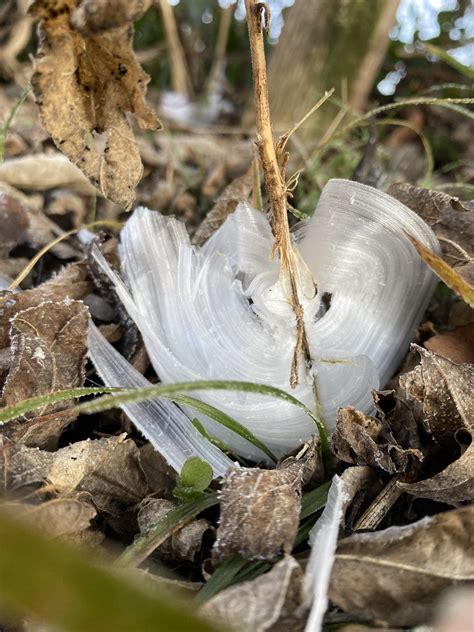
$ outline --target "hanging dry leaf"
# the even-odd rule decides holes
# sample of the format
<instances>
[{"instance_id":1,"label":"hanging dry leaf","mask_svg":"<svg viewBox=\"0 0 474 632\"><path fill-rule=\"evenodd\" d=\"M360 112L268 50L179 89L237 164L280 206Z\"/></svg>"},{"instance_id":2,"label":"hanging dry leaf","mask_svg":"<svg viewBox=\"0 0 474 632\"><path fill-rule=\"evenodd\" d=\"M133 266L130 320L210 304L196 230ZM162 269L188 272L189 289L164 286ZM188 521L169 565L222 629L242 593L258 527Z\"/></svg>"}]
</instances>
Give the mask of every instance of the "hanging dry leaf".
<instances>
[{"instance_id":1,"label":"hanging dry leaf","mask_svg":"<svg viewBox=\"0 0 474 632\"><path fill-rule=\"evenodd\" d=\"M458 294L467 303L474 308L474 286L459 273L458 270L453 268L434 252L427 248L411 235L407 234L407 237L414 246L421 257L425 262L445 284Z\"/></svg>"},{"instance_id":2,"label":"hanging dry leaf","mask_svg":"<svg viewBox=\"0 0 474 632\"><path fill-rule=\"evenodd\" d=\"M419 409L426 431L430 433L438 444L450 448L455 444L455 436L458 430L463 429L471 431L474 426L474 365L458 365L446 359L416 345L411 346L420 355L421 363L411 371L400 377L400 385L406 392L407 396Z\"/></svg>"},{"instance_id":3,"label":"hanging dry leaf","mask_svg":"<svg viewBox=\"0 0 474 632\"><path fill-rule=\"evenodd\" d=\"M141 128L157 130L162 128L160 121L144 100L145 91L149 78L139 66L132 48L133 24L128 19L129 13L120 11L114 15L116 3L103 3L95 21L93 10L99 3L89 2L77 12L79 0L34 0L29 13L39 18L41 38L32 81L43 124L59 149L76 165L102 194L122 207L129 208L135 199L134 189L144 173L137 145L125 113L132 112ZM83 34L72 25L85 29L90 35ZM143 1L142 10L149 4ZM134 19L140 14L132 12ZM111 23L117 24L114 28L109 28ZM120 7L126 7L122 1Z\"/></svg>"},{"instance_id":4,"label":"hanging dry leaf","mask_svg":"<svg viewBox=\"0 0 474 632\"><path fill-rule=\"evenodd\" d=\"M474 560L472 554L472 530L474 526L474 507L467 507L436 515L404 527L392 527L383 531L354 535L339 542L331 578L329 594L331 602L346 612L368 614L374 618L396 626L411 626L425 623L432 617L434 604L442 591L453 584L474 579Z\"/></svg>"},{"instance_id":5,"label":"hanging dry leaf","mask_svg":"<svg viewBox=\"0 0 474 632\"><path fill-rule=\"evenodd\" d=\"M302 467L296 463L283 469L273 470L264 470L256 468L229 468L223 479L221 493L221 512L216 541L213 550L213 556L216 561L238 554L247 559L273 559L282 553L291 552L298 527L301 497L301 485Z\"/></svg>"},{"instance_id":6,"label":"hanging dry leaf","mask_svg":"<svg viewBox=\"0 0 474 632\"><path fill-rule=\"evenodd\" d=\"M76 300L85 298L92 290L93 286L89 278L86 263L74 263L65 267L55 276L35 288L16 293L7 293L0 296L0 349L7 347L9 343L9 336L10 322L19 312L29 308L38 306L46 301L58 302L67 298Z\"/></svg>"},{"instance_id":7,"label":"hanging dry leaf","mask_svg":"<svg viewBox=\"0 0 474 632\"><path fill-rule=\"evenodd\" d=\"M195 561L196 557L202 546L202 541L205 533L211 529L210 523L204 519L197 519L190 522L172 533L155 551L156 554L164 559L174 560ZM165 499L146 499L141 505L138 514L138 523L141 534L145 534L151 529L176 506L173 502Z\"/></svg>"},{"instance_id":8,"label":"hanging dry leaf","mask_svg":"<svg viewBox=\"0 0 474 632\"><path fill-rule=\"evenodd\" d=\"M297 632L303 630L305 623L304 612L297 612L302 600L302 571L295 559L290 556L286 557L275 565L272 570L254 580L240 583L224 590L207 602L199 611L202 615L215 625L235 630L258 632L263 632L270 629L275 632L279 630Z\"/></svg>"},{"instance_id":9,"label":"hanging dry leaf","mask_svg":"<svg viewBox=\"0 0 474 632\"><path fill-rule=\"evenodd\" d=\"M336 429L331 438L331 448L335 455L343 461L358 465L368 465L379 468L391 474L407 471L412 461L422 462L424 456L418 448L404 448L398 444L387 421L366 415L350 406L339 409L337 416Z\"/></svg>"},{"instance_id":10,"label":"hanging dry leaf","mask_svg":"<svg viewBox=\"0 0 474 632\"><path fill-rule=\"evenodd\" d=\"M13 405L25 399L83 385L87 340L88 310L82 303L68 299L61 302L46 301L35 307L31 307L17 313L11 321L11 368L3 389L2 398L4 406ZM57 405L46 407L34 416L26 420L16 420L5 425L4 430L6 436L29 445L54 447L63 428L75 418L74 414L63 414L73 402L64 402Z\"/></svg>"},{"instance_id":11,"label":"hanging dry leaf","mask_svg":"<svg viewBox=\"0 0 474 632\"><path fill-rule=\"evenodd\" d=\"M201 245L223 224L225 220L235 209L238 203L247 201L254 184L254 170L252 165L245 174L234 180L226 187L219 197L211 210L210 210L192 238L192 243L196 245Z\"/></svg>"}]
</instances>

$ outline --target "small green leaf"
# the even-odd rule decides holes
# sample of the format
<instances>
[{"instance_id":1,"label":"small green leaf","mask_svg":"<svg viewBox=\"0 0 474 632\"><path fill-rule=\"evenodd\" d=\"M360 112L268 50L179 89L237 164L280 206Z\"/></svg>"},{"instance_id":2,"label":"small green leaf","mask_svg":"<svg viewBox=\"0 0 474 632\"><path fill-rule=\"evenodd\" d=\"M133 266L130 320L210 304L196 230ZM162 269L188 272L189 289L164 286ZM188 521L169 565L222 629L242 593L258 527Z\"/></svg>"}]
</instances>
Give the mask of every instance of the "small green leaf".
<instances>
[{"instance_id":1,"label":"small green leaf","mask_svg":"<svg viewBox=\"0 0 474 632\"><path fill-rule=\"evenodd\" d=\"M212 468L208 463L196 456L186 460L182 467L177 483L176 487L173 493L176 497L183 499L191 499L200 497L212 482L213 476L213 472Z\"/></svg>"}]
</instances>

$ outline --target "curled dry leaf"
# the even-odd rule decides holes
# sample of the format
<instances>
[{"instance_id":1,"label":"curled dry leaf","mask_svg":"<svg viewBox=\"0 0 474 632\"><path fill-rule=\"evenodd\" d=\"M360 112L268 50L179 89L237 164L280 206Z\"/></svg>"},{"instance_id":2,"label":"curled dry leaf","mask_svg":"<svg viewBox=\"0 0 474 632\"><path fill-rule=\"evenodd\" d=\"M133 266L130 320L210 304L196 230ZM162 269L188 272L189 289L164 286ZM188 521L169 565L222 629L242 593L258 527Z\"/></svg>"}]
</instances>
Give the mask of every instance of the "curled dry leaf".
<instances>
[{"instance_id":1,"label":"curled dry leaf","mask_svg":"<svg viewBox=\"0 0 474 632\"><path fill-rule=\"evenodd\" d=\"M166 559L175 560L195 561L196 557L202 546L202 542L204 535L211 527L210 523L204 519L196 519L185 525L181 528L173 532L155 551L158 556ZM157 522L166 516L170 511L176 507L175 503L165 499L148 499L143 502L138 513L138 523L141 534L145 534L155 526Z\"/></svg>"},{"instance_id":2,"label":"curled dry leaf","mask_svg":"<svg viewBox=\"0 0 474 632\"><path fill-rule=\"evenodd\" d=\"M213 624L235 630L258 632L283 630L291 630L297 632L304 629L304 619L299 611L302 599L302 571L295 559L287 556L274 566L272 570L254 580L240 583L224 590L211 599L200 609L200 613Z\"/></svg>"},{"instance_id":3,"label":"curled dry leaf","mask_svg":"<svg viewBox=\"0 0 474 632\"><path fill-rule=\"evenodd\" d=\"M405 448L399 445L387 420L366 415L352 407L348 406L340 409L337 414L336 429L331 438L331 447L334 453L340 460L357 465L369 465L383 470L391 474L406 471L411 465L411 461L423 461L423 453L418 449L409 447Z\"/></svg>"},{"instance_id":4,"label":"curled dry leaf","mask_svg":"<svg viewBox=\"0 0 474 632\"><path fill-rule=\"evenodd\" d=\"M331 578L329 594L331 602L346 612L368 614L374 618L396 626L409 626L422 624L431 619L435 603L442 591L458 582L474 580L474 560L472 554L472 535L474 507L468 507L439 514L405 527L392 527L383 531L354 535L339 542Z\"/></svg>"},{"instance_id":5,"label":"curled dry leaf","mask_svg":"<svg viewBox=\"0 0 474 632\"><path fill-rule=\"evenodd\" d=\"M398 486L405 491L417 497L427 498L449 504L456 504L466 501L474 501L474 443L472 442L461 456L456 461L449 465L442 471L433 477L410 484L402 483L398 483Z\"/></svg>"},{"instance_id":6,"label":"curled dry leaf","mask_svg":"<svg viewBox=\"0 0 474 632\"><path fill-rule=\"evenodd\" d=\"M407 397L417 406L421 415L425 429L431 434L436 442L442 446L452 447L454 443L456 432L461 429L472 431L474 424L474 365L459 365L418 346L413 344L412 348L419 354L421 362L411 371L400 377L400 385L406 392Z\"/></svg>"},{"instance_id":7,"label":"curled dry leaf","mask_svg":"<svg viewBox=\"0 0 474 632\"><path fill-rule=\"evenodd\" d=\"M218 198L212 209L210 210L192 238L192 243L196 245L201 245L223 224L226 219L236 208L238 203L247 201L253 187L254 181L254 171L252 165L245 174L234 180L227 186Z\"/></svg>"},{"instance_id":8,"label":"curled dry leaf","mask_svg":"<svg viewBox=\"0 0 474 632\"><path fill-rule=\"evenodd\" d=\"M43 124L57 146L86 176L103 195L124 208L130 208L135 198L134 190L144 172L137 145L125 113L132 112L141 128L157 130L162 128L159 119L144 102L145 90L150 77L139 66L132 48L133 26L129 21L122 22L127 16L127 10L114 13L116 3L87 2L78 12L79 0L35 0L29 9L31 14L39 18L41 38L32 81ZM93 14L101 3L96 22ZM132 11L130 15L135 18L140 14ZM137 8L140 2L129 3ZM149 4L142 2L142 10ZM122 2L118 5L123 8L127 4Z\"/></svg>"},{"instance_id":9,"label":"curled dry leaf","mask_svg":"<svg viewBox=\"0 0 474 632\"><path fill-rule=\"evenodd\" d=\"M28 308L16 314L11 321L11 363L10 370L3 389L2 400L5 406L13 405L28 398L48 394L58 390L83 386L87 342L88 309L80 302L66 299L60 302L46 301L37 306ZM63 428L75 418L75 414L63 414L73 404L69 401L46 407L33 417L26 420L13 421L5 425L5 435L29 445L51 448L55 446Z\"/></svg>"},{"instance_id":10,"label":"curled dry leaf","mask_svg":"<svg viewBox=\"0 0 474 632\"><path fill-rule=\"evenodd\" d=\"M469 447L461 446L462 452L460 457L440 472L430 478L412 483L398 483L398 487L413 495L453 504L474 499L474 446L472 442L474 426L474 365L470 364L459 365L449 360L417 346L416 349L421 357L421 363L411 371L400 378L400 383L419 410L426 430L431 434L435 442L444 448L453 451L459 451L458 439L460 430L472 435Z\"/></svg>"},{"instance_id":11,"label":"curled dry leaf","mask_svg":"<svg viewBox=\"0 0 474 632\"><path fill-rule=\"evenodd\" d=\"M9 337L10 321L20 312L32 307L37 307L46 301L59 302L67 298L77 300L85 298L92 290L93 286L88 276L87 266L83 263L74 263L62 269L60 273L35 288L16 293L6 293L0 296L0 349L9 346Z\"/></svg>"},{"instance_id":12,"label":"curled dry leaf","mask_svg":"<svg viewBox=\"0 0 474 632\"><path fill-rule=\"evenodd\" d=\"M223 479L221 493L221 512L216 541L213 550L213 556L216 561L238 554L247 559L273 559L282 553L291 552L298 527L301 499L301 482L302 470L301 465L294 463L283 469L271 470L264 470L256 468L229 468Z\"/></svg>"}]
</instances>

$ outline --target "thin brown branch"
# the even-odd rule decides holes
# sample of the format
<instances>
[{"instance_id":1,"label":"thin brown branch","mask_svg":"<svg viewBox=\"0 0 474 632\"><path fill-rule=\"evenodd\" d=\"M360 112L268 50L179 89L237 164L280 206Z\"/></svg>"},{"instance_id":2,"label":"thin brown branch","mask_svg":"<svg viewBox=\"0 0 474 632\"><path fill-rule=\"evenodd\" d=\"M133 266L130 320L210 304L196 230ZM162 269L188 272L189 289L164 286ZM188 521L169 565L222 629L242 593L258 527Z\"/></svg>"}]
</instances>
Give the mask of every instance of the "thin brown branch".
<instances>
[{"instance_id":1,"label":"thin brown branch","mask_svg":"<svg viewBox=\"0 0 474 632\"><path fill-rule=\"evenodd\" d=\"M266 66L264 49L263 30L268 30L270 16L267 4L253 0L245 0L251 53L254 88L257 135L256 142L262 166L265 188L269 200L271 213L270 217L272 229L275 240L273 254L279 253L282 273L286 275L289 281L291 300L296 319L296 344L291 368L290 385L294 388L298 383L299 356L303 353L306 360L310 362L309 347L305 329L303 307L299 298L296 269L297 257L290 235L287 212L287 194L284 171L287 159L284 154L278 159L273 136L269 105Z\"/></svg>"}]
</instances>

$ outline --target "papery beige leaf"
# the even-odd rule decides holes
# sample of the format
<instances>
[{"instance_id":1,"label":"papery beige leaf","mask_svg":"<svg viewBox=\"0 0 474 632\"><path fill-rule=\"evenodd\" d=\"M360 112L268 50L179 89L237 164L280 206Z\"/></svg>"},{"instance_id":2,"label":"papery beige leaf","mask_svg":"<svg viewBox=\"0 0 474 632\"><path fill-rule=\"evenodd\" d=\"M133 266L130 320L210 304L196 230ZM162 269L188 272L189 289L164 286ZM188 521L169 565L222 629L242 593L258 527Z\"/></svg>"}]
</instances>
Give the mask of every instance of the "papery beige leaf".
<instances>
[{"instance_id":1,"label":"papery beige leaf","mask_svg":"<svg viewBox=\"0 0 474 632\"><path fill-rule=\"evenodd\" d=\"M125 113L132 112L141 128L157 130L161 128L161 122L144 101L145 90L150 77L139 66L132 48L133 26L131 22L122 22L116 27L103 30L107 25L99 11L97 32L85 36L71 26L74 22L91 33L94 21L89 10L94 3L88 3L77 14L78 0L34 0L29 13L39 18L41 38L32 81L43 124L57 146L86 176L102 194L122 207L129 208L135 199L134 189L144 173L137 145ZM113 12L113 3L102 3L105 11ZM108 16L114 22L112 12Z\"/></svg>"},{"instance_id":2,"label":"papery beige leaf","mask_svg":"<svg viewBox=\"0 0 474 632\"><path fill-rule=\"evenodd\" d=\"M472 549L472 534L474 526L474 507L468 507L439 514L404 527L392 527L383 531L354 535L339 542L331 579L329 596L332 603L346 612L354 614L365 614L394 626L413 626L428 622L432 617L434 606L441 593L450 586L460 582L474 579L474 561Z\"/></svg>"},{"instance_id":3,"label":"papery beige leaf","mask_svg":"<svg viewBox=\"0 0 474 632\"><path fill-rule=\"evenodd\" d=\"M204 519L195 519L174 532L154 551L158 556L173 561L179 560L190 561L195 561L197 555L201 549L204 534L211 529L210 523ZM140 533L145 534L150 530L173 509L176 507L175 503L165 499L146 499L141 505L137 517Z\"/></svg>"},{"instance_id":4,"label":"papery beige leaf","mask_svg":"<svg viewBox=\"0 0 474 632\"><path fill-rule=\"evenodd\" d=\"M303 631L305 623L305 610L297 612L302 600L302 571L294 558L287 556L275 565L272 570L252 581L243 582L224 590L211 599L200 609L200 613L212 623L234 630L258 632L284 630L295 632Z\"/></svg>"},{"instance_id":5,"label":"papery beige leaf","mask_svg":"<svg viewBox=\"0 0 474 632\"><path fill-rule=\"evenodd\" d=\"M223 479L221 491L221 511L217 537L213 550L213 557L218 561L231 556L236 553L247 559L275 559L279 554L291 552L298 527L301 498L301 485L302 467L295 462L284 469L264 470L257 468L230 468Z\"/></svg>"},{"instance_id":6,"label":"papery beige leaf","mask_svg":"<svg viewBox=\"0 0 474 632\"><path fill-rule=\"evenodd\" d=\"M71 490L88 492L99 511L114 515L120 515L125 505L135 504L141 500L151 491L141 467L139 451L135 443L124 435L91 441L76 442L56 452L48 472L48 480L60 493L67 493Z\"/></svg>"}]
</instances>

